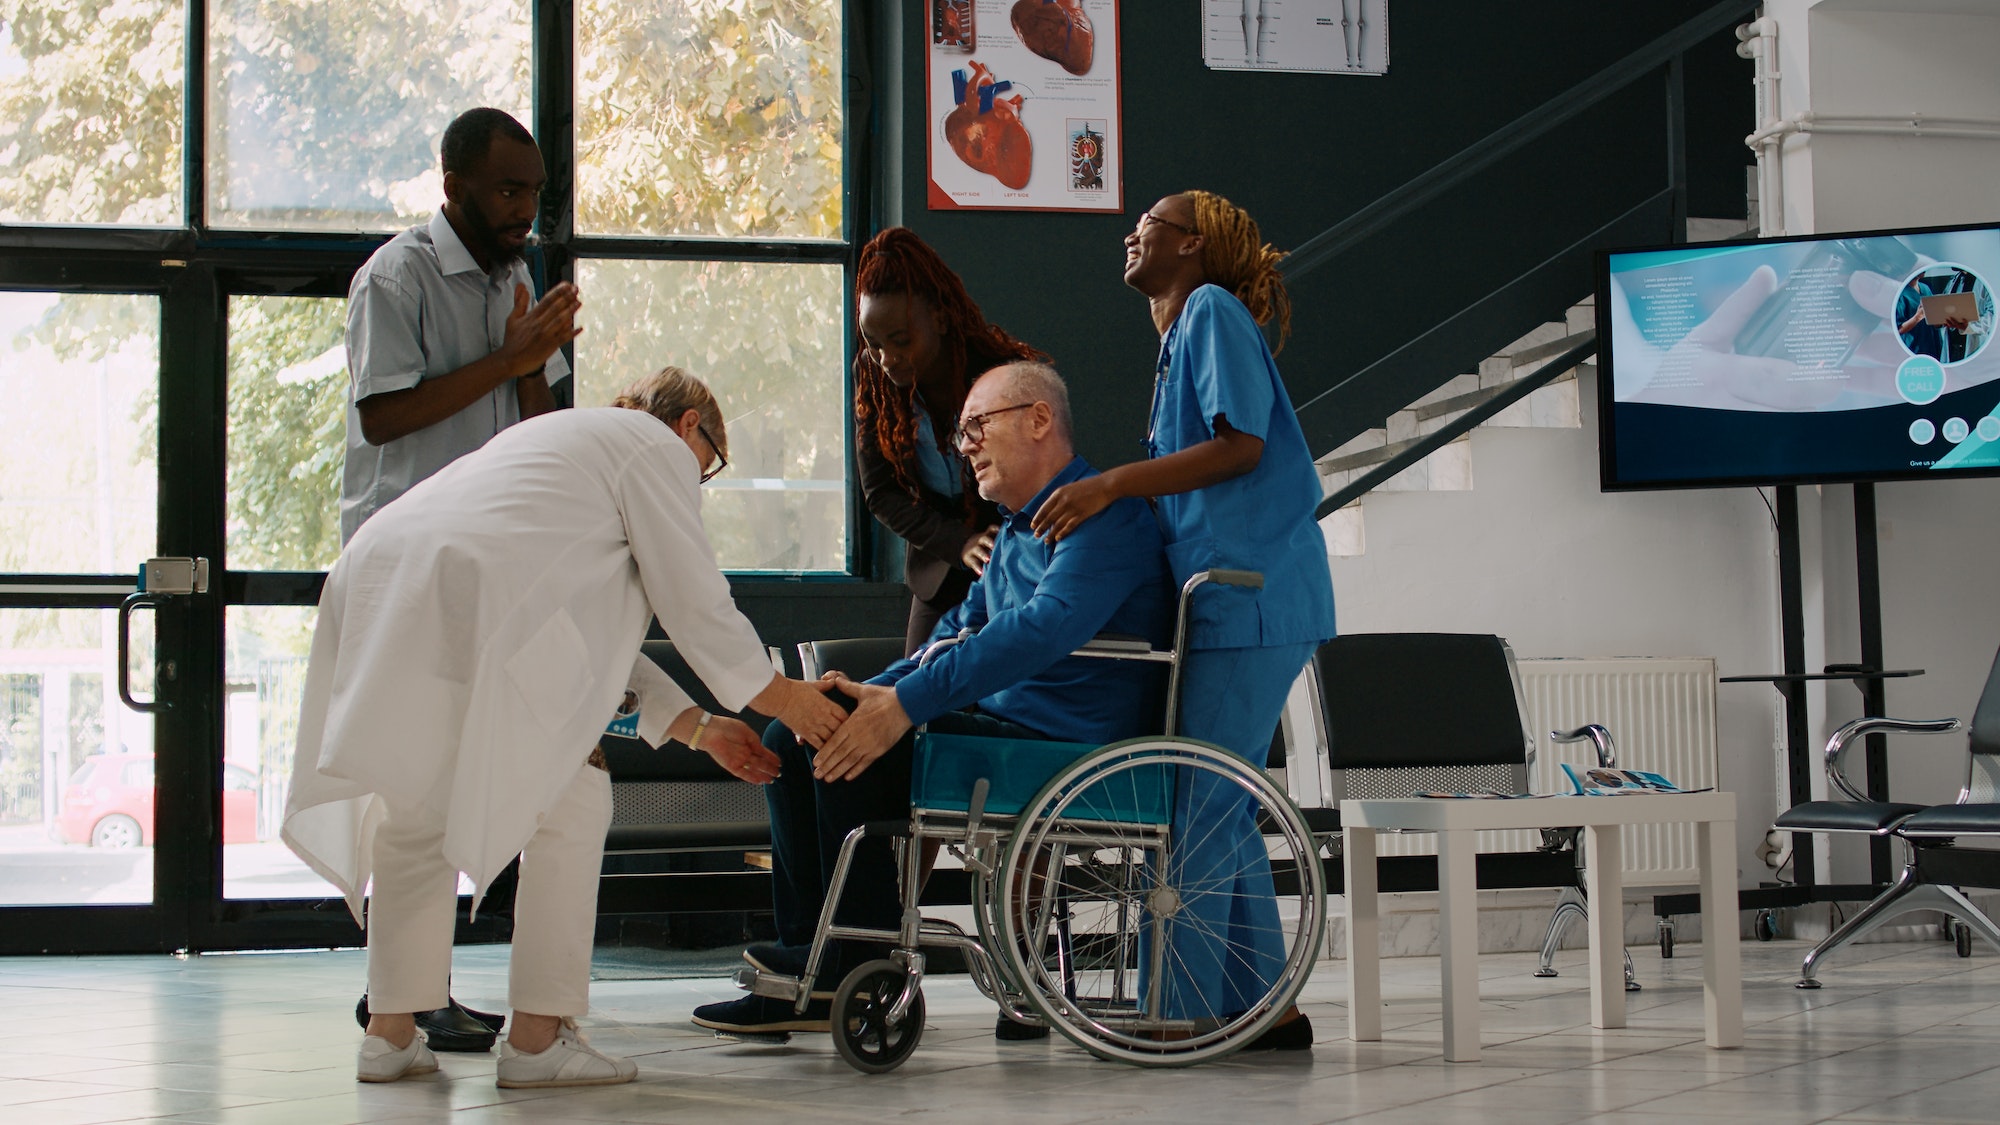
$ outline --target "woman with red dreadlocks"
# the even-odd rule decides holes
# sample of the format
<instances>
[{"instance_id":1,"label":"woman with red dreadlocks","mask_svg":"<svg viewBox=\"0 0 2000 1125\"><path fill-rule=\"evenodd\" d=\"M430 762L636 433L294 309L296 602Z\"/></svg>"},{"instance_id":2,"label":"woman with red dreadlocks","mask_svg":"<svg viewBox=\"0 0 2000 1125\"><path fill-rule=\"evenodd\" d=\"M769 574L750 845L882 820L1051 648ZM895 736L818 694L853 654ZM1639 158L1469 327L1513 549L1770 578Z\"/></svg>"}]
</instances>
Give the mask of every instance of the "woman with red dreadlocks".
<instances>
[{"instance_id":1,"label":"woman with red dreadlocks","mask_svg":"<svg viewBox=\"0 0 2000 1125\"><path fill-rule=\"evenodd\" d=\"M861 339L855 362L856 451L864 502L873 516L906 541L905 578L913 596L906 632L906 654L923 643L943 613L958 604L991 555L998 519L996 509L967 484L965 465L949 438L971 383L989 369L1018 360L1046 360L1046 356L986 321L959 278L915 232L899 227L881 231L862 248L857 269L857 322Z\"/></svg>"}]
</instances>

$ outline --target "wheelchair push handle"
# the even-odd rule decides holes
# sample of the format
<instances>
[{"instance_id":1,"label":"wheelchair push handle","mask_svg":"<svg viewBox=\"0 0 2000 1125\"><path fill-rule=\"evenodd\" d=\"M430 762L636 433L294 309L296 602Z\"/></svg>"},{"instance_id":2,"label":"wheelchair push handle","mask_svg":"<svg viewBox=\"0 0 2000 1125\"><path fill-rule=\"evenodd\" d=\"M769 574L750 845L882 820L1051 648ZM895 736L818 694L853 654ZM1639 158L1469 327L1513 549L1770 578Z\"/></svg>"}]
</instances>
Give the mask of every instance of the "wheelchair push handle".
<instances>
[{"instance_id":1,"label":"wheelchair push handle","mask_svg":"<svg viewBox=\"0 0 2000 1125\"><path fill-rule=\"evenodd\" d=\"M1181 682L1187 647L1187 635L1194 593L1203 585L1210 583L1250 589L1261 589L1265 583L1262 572L1227 569L1211 569L1195 573L1187 579L1181 590L1172 651L1164 731L1170 736L1177 732Z\"/></svg>"},{"instance_id":2,"label":"wheelchair push handle","mask_svg":"<svg viewBox=\"0 0 2000 1125\"><path fill-rule=\"evenodd\" d=\"M1212 569L1191 577L1190 584L1197 578L1206 577L1207 582L1223 585L1255 589L1261 589L1264 584L1264 577L1260 572L1252 571L1221 569Z\"/></svg>"}]
</instances>

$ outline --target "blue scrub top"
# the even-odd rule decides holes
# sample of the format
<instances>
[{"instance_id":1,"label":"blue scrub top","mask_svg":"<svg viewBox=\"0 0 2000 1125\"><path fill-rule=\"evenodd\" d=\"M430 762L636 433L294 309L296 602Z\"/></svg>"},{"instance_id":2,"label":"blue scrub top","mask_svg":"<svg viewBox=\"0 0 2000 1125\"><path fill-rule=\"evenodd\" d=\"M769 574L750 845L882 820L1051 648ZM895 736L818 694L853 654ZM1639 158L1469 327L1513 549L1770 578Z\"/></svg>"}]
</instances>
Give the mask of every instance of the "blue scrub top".
<instances>
[{"instance_id":1,"label":"blue scrub top","mask_svg":"<svg viewBox=\"0 0 2000 1125\"><path fill-rule=\"evenodd\" d=\"M962 603L945 614L931 635L933 641L972 628L974 636L920 667L914 660L899 661L869 683L895 685L899 701L914 724L976 703L981 711L1026 726L1058 740L1103 743L1159 731L1163 718L1162 665L1069 655L1099 632L1144 637L1156 648L1169 644L1174 607L1157 522L1144 500L1119 500L1054 545L1032 534L1031 516L1054 489L1097 473L1076 457L1018 513L1001 508L1003 518L991 561Z\"/></svg>"},{"instance_id":2,"label":"blue scrub top","mask_svg":"<svg viewBox=\"0 0 2000 1125\"><path fill-rule=\"evenodd\" d=\"M1195 289L1164 338L1158 363L1147 448L1149 457L1164 456L1214 438L1213 418L1224 415L1231 427L1265 442L1260 461L1250 473L1191 492L1159 497L1158 508L1175 583L1205 568L1259 570L1266 580L1262 590L1209 586L1197 595L1190 627L1190 648L1233 648L1318 643L1335 635L1334 603L1325 542L1313 514L1324 493L1295 413L1263 334L1243 302L1215 285Z\"/></svg>"}]
</instances>

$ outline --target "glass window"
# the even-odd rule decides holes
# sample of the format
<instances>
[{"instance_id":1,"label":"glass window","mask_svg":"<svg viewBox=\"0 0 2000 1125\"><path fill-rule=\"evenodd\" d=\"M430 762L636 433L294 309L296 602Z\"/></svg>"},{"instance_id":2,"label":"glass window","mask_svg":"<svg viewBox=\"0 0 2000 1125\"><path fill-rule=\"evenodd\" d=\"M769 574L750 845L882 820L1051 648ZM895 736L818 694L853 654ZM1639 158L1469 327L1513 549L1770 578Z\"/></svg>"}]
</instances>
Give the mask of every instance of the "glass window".
<instances>
[{"instance_id":1,"label":"glass window","mask_svg":"<svg viewBox=\"0 0 2000 1125\"><path fill-rule=\"evenodd\" d=\"M729 469L704 488L704 521L721 566L729 570L836 571L846 568L846 413L842 372L843 274L836 264L583 260L577 264L584 332L577 340L577 405L605 405L630 381L671 363L705 380L716 394L728 424Z\"/></svg>"},{"instance_id":2,"label":"glass window","mask_svg":"<svg viewBox=\"0 0 2000 1125\"><path fill-rule=\"evenodd\" d=\"M209 0L207 173L209 226L272 230L390 230L412 225L443 201L437 149L444 127L463 110L488 105L508 111L530 128L530 0L351 0L337 5L316 0ZM412 66L413 53L426 65Z\"/></svg>"},{"instance_id":3,"label":"glass window","mask_svg":"<svg viewBox=\"0 0 2000 1125\"><path fill-rule=\"evenodd\" d=\"M157 516L157 395L159 360L159 303L151 296L21 293L0 293L0 402L6 403L6 436L0 443L0 572L129 574L155 551Z\"/></svg>"},{"instance_id":4,"label":"glass window","mask_svg":"<svg viewBox=\"0 0 2000 1125\"><path fill-rule=\"evenodd\" d=\"M621 235L834 239L841 236L842 125L841 0L580 0L576 9L576 221L579 232Z\"/></svg>"},{"instance_id":5,"label":"glass window","mask_svg":"<svg viewBox=\"0 0 2000 1125\"><path fill-rule=\"evenodd\" d=\"M102 686L116 670L116 611L59 609L0 609L0 905L143 904L152 900L154 804L152 720L113 701L107 708ZM153 613L138 613L132 621L135 667L151 665ZM135 694L143 694L150 681L134 675Z\"/></svg>"},{"instance_id":6,"label":"glass window","mask_svg":"<svg viewBox=\"0 0 2000 1125\"><path fill-rule=\"evenodd\" d=\"M336 298L238 297L229 301L227 559L231 570L316 570L329 568L339 554L339 510L348 382L344 345L345 301Z\"/></svg>"},{"instance_id":7,"label":"glass window","mask_svg":"<svg viewBox=\"0 0 2000 1125\"><path fill-rule=\"evenodd\" d=\"M311 606L230 606L226 611L225 677L228 682L222 794L224 898L257 899L338 897L339 891L317 876L281 842L278 835L291 778L301 696L317 609Z\"/></svg>"},{"instance_id":8,"label":"glass window","mask_svg":"<svg viewBox=\"0 0 2000 1125\"><path fill-rule=\"evenodd\" d=\"M185 6L182 0L8 0L0 5L0 223L177 225L184 221L181 185Z\"/></svg>"}]
</instances>

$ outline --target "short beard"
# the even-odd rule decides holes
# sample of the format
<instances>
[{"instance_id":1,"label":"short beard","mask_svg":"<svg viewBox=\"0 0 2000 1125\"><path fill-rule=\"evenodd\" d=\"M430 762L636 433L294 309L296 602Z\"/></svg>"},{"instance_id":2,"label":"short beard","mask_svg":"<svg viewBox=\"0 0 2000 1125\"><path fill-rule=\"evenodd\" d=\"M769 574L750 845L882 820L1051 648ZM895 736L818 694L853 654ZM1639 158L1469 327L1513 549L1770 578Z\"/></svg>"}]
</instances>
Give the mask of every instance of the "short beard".
<instances>
[{"instance_id":1,"label":"short beard","mask_svg":"<svg viewBox=\"0 0 2000 1125\"><path fill-rule=\"evenodd\" d=\"M469 200L460 204L460 214L469 232L495 268L507 266L521 259L526 246L534 243L534 237L531 231L528 242L519 250L504 246L499 240L497 228L484 214L476 202Z\"/></svg>"}]
</instances>

